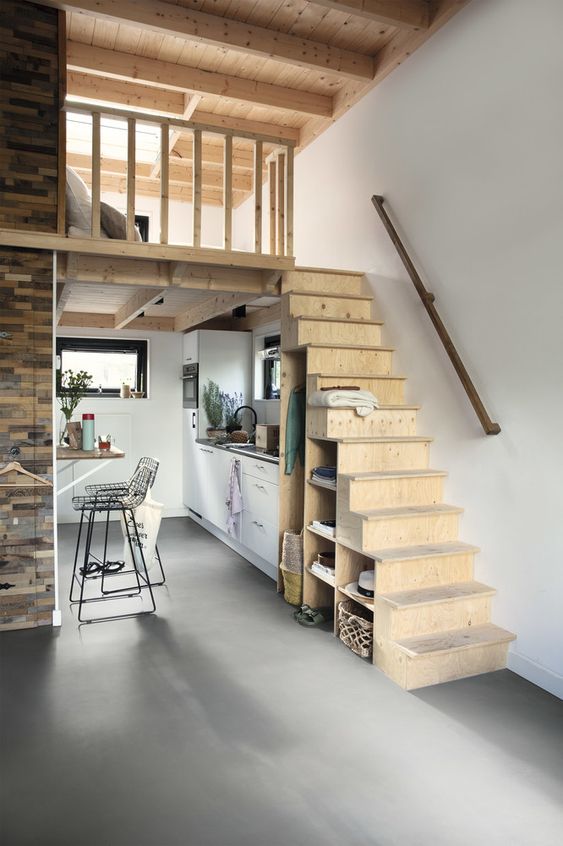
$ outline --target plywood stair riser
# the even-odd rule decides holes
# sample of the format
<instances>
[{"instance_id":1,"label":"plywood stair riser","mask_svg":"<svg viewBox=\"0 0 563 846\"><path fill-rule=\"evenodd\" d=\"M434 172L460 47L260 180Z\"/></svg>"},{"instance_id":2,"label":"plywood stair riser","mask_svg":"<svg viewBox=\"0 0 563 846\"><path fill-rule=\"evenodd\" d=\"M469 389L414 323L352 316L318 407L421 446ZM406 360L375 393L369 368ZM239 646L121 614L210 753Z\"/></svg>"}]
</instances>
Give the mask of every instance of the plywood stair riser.
<instances>
[{"instance_id":1,"label":"plywood stair riser","mask_svg":"<svg viewBox=\"0 0 563 846\"><path fill-rule=\"evenodd\" d=\"M443 491L444 474L420 471L421 475L383 476L374 474L363 476L348 477L338 476L338 488L342 487L342 497L343 507L350 511L360 511L364 509L374 509L394 506L434 504L442 501Z\"/></svg>"},{"instance_id":2,"label":"plywood stair riser","mask_svg":"<svg viewBox=\"0 0 563 846\"><path fill-rule=\"evenodd\" d=\"M389 375L392 367L392 350L388 348L372 349L356 349L349 347L333 347L328 343L322 345L308 345L307 350L307 373L321 373L341 374L345 376L349 373L353 373L369 375Z\"/></svg>"},{"instance_id":3,"label":"plywood stair riser","mask_svg":"<svg viewBox=\"0 0 563 846\"><path fill-rule=\"evenodd\" d=\"M354 409L326 408L308 408L307 419L307 435L311 437L328 438L351 437L379 437L387 435L414 435L416 431L416 409L410 409L406 407L394 408L380 408L373 411L366 417L359 416Z\"/></svg>"},{"instance_id":4,"label":"plywood stair riser","mask_svg":"<svg viewBox=\"0 0 563 846\"><path fill-rule=\"evenodd\" d=\"M441 603L413 605L402 608L394 608L388 605L383 598L375 598L375 612L378 616L377 621L378 638L395 641L406 638L485 624L490 620L491 594L476 594L465 598L445 600Z\"/></svg>"},{"instance_id":5,"label":"plywood stair riser","mask_svg":"<svg viewBox=\"0 0 563 846\"><path fill-rule=\"evenodd\" d=\"M322 376L318 374L308 375L308 394L323 388L350 385L365 391L369 391L375 395L381 405L399 405L404 404L404 387L405 381L404 377L375 377L351 375L347 375L344 380L342 374L328 375Z\"/></svg>"},{"instance_id":6,"label":"plywood stair riser","mask_svg":"<svg viewBox=\"0 0 563 846\"><path fill-rule=\"evenodd\" d=\"M364 320L330 319L311 317L301 317L296 319L288 318L289 326L283 333L285 350L292 349L315 343L328 343L338 345L350 344L354 345L377 346L381 344L381 324L377 322Z\"/></svg>"},{"instance_id":7,"label":"plywood stair riser","mask_svg":"<svg viewBox=\"0 0 563 846\"><path fill-rule=\"evenodd\" d=\"M469 581L472 577L474 564L474 552L468 552L459 554L430 556L422 558L412 558L377 561L376 568L376 590L378 594L386 594L403 590L431 587Z\"/></svg>"},{"instance_id":8,"label":"plywood stair riser","mask_svg":"<svg viewBox=\"0 0 563 846\"><path fill-rule=\"evenodd\" d=\"M332 273L328 272L323 273L307 270L284 271L283 275L281 293L285 294L291 291L301 291L310 293L331 294L345 294L359 295L363 294L363 274Z\"/></svg>"},{"instance_id":9,"label":"plywood stair riser","mask_svg":"<svg viewBox=\"0 0 563 846\"><path fill-rule=\"evenodd\" d=\"M429 439L417 438L401 440L392 439L379 441L339 442L337 453L337 474L346 473L361 472L367 468L377 471L425 468L429 465L429 455L430 443Z\"/></svg>"},{"instance_id":10,"label":"plywood stair riser","mask_svg":"<svg viewBox=\"0 0 563 846\"><path fill-rule=\"evenodd\" d=\"M374 642L374 663L394 681L405 689L411 690L504 669L507 662L508 642L495 642L478 646L462 651L456 650L412 658L405 654L393 642L385 641L381 643L377 638Z\"/></svg>"},{"instance_id":11,"label":"plywood stair riser","mask_svg":"<svg viewBox=\"0 0 563 846\"><path fill-rule=\"evenodd\" d=\"M372 306L372 297L347 297L335 295L327 296L317 294L291 293L287 295L286 314L292 318L305 317L312 317L371 320ZM284 313L284 306L282 301L282 313Z\"/></svg>"},{"instance_id":12,"label":"plywood stair riser","mask_svg":"<svg viewBox=\"0 0 563 846\"><path fill-rule=\"evenodd\" d=\"M401 516L372 518L349 512L341 508L339 492L337 494L337 512L338 538L341 538L343 543L363 552L368 552L373 549L389 547L406 547L414 545L456 540L458 534L458 525L459 511L416 512L413 508L413 513L402 513Z\"/></svg>"}]
</instances>

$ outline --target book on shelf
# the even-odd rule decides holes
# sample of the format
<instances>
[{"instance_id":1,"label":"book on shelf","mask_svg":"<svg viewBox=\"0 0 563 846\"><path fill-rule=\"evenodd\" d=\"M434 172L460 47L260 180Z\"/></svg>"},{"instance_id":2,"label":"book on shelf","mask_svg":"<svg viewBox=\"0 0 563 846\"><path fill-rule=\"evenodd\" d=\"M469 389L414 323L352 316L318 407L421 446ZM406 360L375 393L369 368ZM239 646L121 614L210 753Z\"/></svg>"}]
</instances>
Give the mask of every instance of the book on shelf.
<instances>
[{"instance_id":1,"label":"book on shelf","mask_svg":"<svg viewBox=\"0 0 563 846\"><path fill-rule=\"evenodd\" d=\"M325 521L313 520L311 525L313 529L324 533L334 538L336 526L336 521Z\"/></svg>"},{"instance_id":2,"label":"book on shelf","mask_svg":"<svg viewBox=\"0 0 563 846\"><path fill-rule=\"evenodd\" d=\"M327 577L334 579L335 577L335 568L328 567L321 564L320 565L318 561L314 561L311 565L311 571L317 574L322 576Z\"/></svg>"}]
</instances>

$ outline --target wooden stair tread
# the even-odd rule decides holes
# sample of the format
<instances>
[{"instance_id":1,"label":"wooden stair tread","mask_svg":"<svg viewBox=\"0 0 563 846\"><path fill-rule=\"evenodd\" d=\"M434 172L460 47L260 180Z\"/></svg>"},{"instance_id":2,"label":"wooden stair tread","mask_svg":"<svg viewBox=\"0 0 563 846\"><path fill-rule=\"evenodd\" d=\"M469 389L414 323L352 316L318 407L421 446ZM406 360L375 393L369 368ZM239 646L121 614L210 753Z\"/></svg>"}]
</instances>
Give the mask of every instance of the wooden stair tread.
<instances>
[{"instance_id":1,"label":"wooden stair tread","mask_svg":"<svg viewBox=\"0 0 563 846\"><path fill-rule=\"evenodd\" d=\"M309 321L321 323L334 323L357 324L363 326L380 326L384 325L383 321L369 319L353 318L326 316L318 316L300 315L294 319L300 321Z\"/></svg>"},{"instance_id":2,"label":"wooden stair tread","mask_svg":"<svg viewBox=\"0 0 563 846\"><path fill-rule=\"evenodd\" d=\"M336 293L332 292L324 293L309 291L292 290L287 293L288 296L296 295L294 296L305 296L318 298L349 299L359 301L366 301L371 302L374 298L368 295L349 293Z\"/></svg>"},{"instance_id":3,"label":"wooden stair tread","mask_svg":"<svg viewBox=\"0 0 563 846\"><path fill-rule=\"evenodd\" d=\"M392 507L379 509L359 510L354 510L352 513L368 520L393 519L398 519L413 516L421 516L441 514L463 513L463 508L442 503L437 504L419 505Z\"/></svg>"},{"instance_id":4,"label":"wooden stair tread","mask_svg":"<svg viewBox=\"0 0 563 846\"><path fill-rule=\"evenodd\" d=\"M395 348L378 345L360 344L339 343L335 342L325 343L314 342L304 344L303 347L319 349L337 349L352 350L374 350L386 352L394 352ZM342 378L348 378L348 374L342 374Z\"/></svg>"},{"instance_id":5,"label":"wooden stair tread","mask_svg":"<svg viewBox=\"0 0 563 846\"><path fill-rule=\"evenodd\" d=\"M356 481L357 480L383 479L429 477L444 477L448 475L446 471L441 471L424 468L423 469L387 470L383 471L364 471L352 473L343 473L338 476Z\"/></svg>"},{"instance_id":6,"label":"wooden stair tread","mask_svg":"<svg viewBox=\"0 0 563 846\"><path fill-rule=\"evenodd\" d=\"M481 596L492 596L496 593L495 589L485 584L474 581L469 581L401 591L379 595L378 597L394 608L400 609L460 600Z\"/></svg>"},{"instance_id":7,"label":"wooden stair tread","mask_svg":"<svg viewBox=\"0 0 563 846\"><path fill-rule=\"evenodd\" d=\"M296 273L309 273L321 275L338 275L363 278L365 276L365 272L361 271L353 271L351 270L313 267L296 266L290 271Z\"/></svg>"},{"instance_id":8,"label":"wooden stair tread","mask_svg":"<svg viewBox=\"0 0 563 846\"><path fill-rule=\"evenodd\" d=\"M321 437L317 435L314 436L308 435L311 439L327 441L344 444L367 443L429 443L433 441L432 437L414 435L396 436L377 436L339 437Z\"/></svg>"},{"instance_id":9,"label":"wooden stair tread","mask_svg":"<svg viewBox=\"0 0 563 846\"><path fill-rule=\"evenodd\" d=\"M406 381L407 377L387 374L378 375L374 375L354 373L347 373L343 376L342 372L338 373L308 373L308 376L339 379L341 381L344 379L348 380L353 379L386 380L397 380Z\"/></svg>"},{"instance_id":10,"label":"wooden stair tread","mask_svg":"<svg viewBox=\"0 0 563 846\"><path fill-rule=\"evenodd\" d=\"M459 541L449 541L440 543L415 545L406 547L399 547L376 550L372 550L363 554L379 561L410 560L478 553L480 551L479 547Z\"/></svg>"},{"instance_id":11,"label":"wooden stair tread","mask_svg":"<svg viewBox=\"0 0 563 846\"><path fill-rule=\"evenodd\" d=\"M396 646L412 658L422 657L430 655L434 656L454 652L458 652L470 649L512 641L517 638L514 634L493 624L489 623L479 626L408 638L395 642Z\"/></svg>"}]
</instances>

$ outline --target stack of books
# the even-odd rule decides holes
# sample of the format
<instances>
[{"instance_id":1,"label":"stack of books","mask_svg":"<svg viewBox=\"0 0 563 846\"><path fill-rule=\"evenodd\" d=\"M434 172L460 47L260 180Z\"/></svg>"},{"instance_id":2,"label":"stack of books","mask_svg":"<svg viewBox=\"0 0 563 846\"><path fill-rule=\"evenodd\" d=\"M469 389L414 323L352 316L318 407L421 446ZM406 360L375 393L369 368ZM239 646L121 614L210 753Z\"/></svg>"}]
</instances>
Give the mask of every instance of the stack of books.
<instances>
[{"instance_id":1,"label":"stack of books","mask_svg":"<svg viewBox=\"0 0 563 846\"><path fill-rule=\"evenodd\" d=\"M335 537L336 521L334 520L326 520L322 521L316 520L312 520L312 528L318 531L320 531L332 537Z\"/></svg>"},{"instance_id":2,"label":"stack of books","mask_svg":"<svg viewBox=\"0 0 563 846\"><path fill-rule=\"evenodd\" d=\"M335 553L328 551L326 552L319 552L318 555L317 560L312 563L311 567L311 571L323 577L330 577L333 581L335 578L335 568L334 564L335 560Z\"/></svg>"}]
</instances>

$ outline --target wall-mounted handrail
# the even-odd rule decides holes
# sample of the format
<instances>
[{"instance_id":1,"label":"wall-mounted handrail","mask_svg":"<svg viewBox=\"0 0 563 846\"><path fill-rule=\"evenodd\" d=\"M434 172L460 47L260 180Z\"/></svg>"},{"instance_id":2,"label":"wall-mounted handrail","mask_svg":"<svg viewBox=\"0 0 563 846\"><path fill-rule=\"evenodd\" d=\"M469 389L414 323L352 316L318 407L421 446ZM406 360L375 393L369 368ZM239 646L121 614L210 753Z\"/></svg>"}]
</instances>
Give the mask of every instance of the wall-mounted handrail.
<instances>
[{"instance_id":1,"label":"wall-mounted handrail","mask_svg":"<svg viewBox=\"0 0 563 846\"><path fill-rule=\"evenodd\" d=\"M378 195L373 195L372 201L405 267L449 357L486 434L493 435L500 433L501 429L498 423L492 421L484 406L472 381L434 304L435 296L425 288L424 284L386 211L383 206L384 198Z\"/></svg>"}]
</instances>

